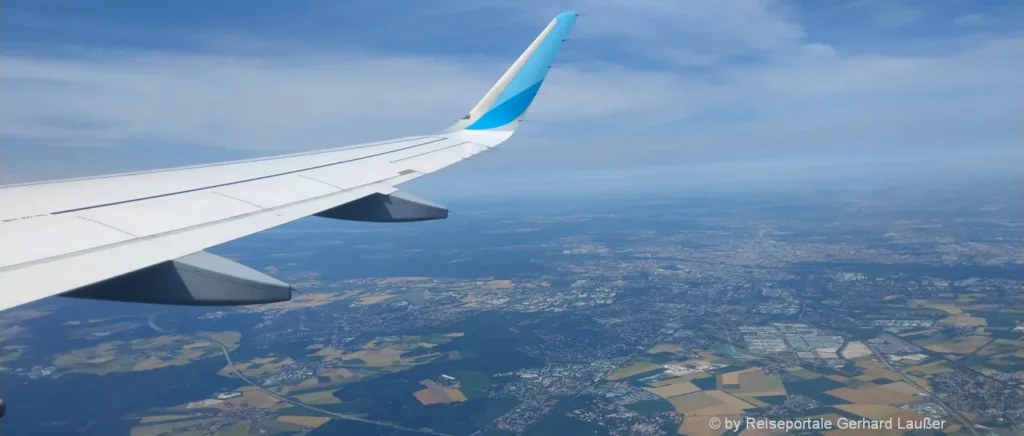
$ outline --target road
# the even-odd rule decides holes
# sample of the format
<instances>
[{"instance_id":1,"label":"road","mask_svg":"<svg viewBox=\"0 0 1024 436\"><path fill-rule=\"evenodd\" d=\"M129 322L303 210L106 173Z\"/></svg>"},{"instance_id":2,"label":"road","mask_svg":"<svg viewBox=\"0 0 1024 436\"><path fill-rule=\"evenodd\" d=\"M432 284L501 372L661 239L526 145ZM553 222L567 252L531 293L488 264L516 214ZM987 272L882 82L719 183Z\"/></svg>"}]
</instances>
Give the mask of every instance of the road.
<instances>
[{"instance_id":1,"label":"road","mask_svg":"<svg viewBox=\"0 0 1024 436\"><path fill-rule=\"evenodd\" d=\"M926 394L947 411L947 413L953 416L959 421L962 426L972 432L975 436L981 436L974 427L972 423L956 410L946 404L929 390L919 385L900 370L896 368L871 344L863 342L887 368L890 371L900 376L904 381L913 386L921 392Z\"/></svg>"},{"instance_id":2,"label":"road","mask_svg":"<svg viewBox=\"0 0 1024 436\"><path fill-rule=\"evenodd\" d=\"M229 351L224 344L211 337L199 337L175 332L159 327L155 322L156 314L149 316L149 327L158 332L188 336L197 340L213 342L220 347L225 361L237 377L265 394L284 402L329 416L337 419L361 422L406 431L432 435L453 436L449 434L438 432L428 429L418 429L385 422L366 419L326 410L268 390L246 377L236 368Z\"/></svg>"}]
</instances>

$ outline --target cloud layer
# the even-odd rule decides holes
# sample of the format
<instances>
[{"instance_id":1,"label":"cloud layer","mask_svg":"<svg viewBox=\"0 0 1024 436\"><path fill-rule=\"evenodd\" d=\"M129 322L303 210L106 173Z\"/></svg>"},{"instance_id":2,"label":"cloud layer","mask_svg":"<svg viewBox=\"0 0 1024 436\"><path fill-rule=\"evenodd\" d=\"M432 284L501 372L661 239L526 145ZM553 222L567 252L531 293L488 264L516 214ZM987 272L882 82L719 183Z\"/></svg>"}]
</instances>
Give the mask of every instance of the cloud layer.
<instances>
[{"instance_id":1,"label":"cloud layer","mask_svg":"<svg viewBox=\"0 0 1024 436\"><path fill-rule=\"evenodd\" d=\"M972 151L1019 151L1022 140L1022 42L1019 28L997 27L985 12L908 9L903 3L853 2L834 10L808 10L786 2L742 0L692 2L597 0L587 3L577 29L522 128L499 163L485 158L477 168L581 169L708 161L836 156L904 155ZM522 49L559 6L526 2L466 3L446 2L417 26L477 26L464 17L485 14L505 20L502 35L490 35L489 44L501 43L500 53L482 54L471 41L460 53L457 40L416 41L416 49L326 45L316 34L269 40L250 29L190 36L193 49L170 49L144 44L64 43L28 44L18 38L3 55L0 79L3 140L26 146L128 147L153 144L234 148L261 154L343 145L369 140L429 132L445 127L469 109L515 57L504 54ZM914 26L918 36L892 37L888 44L865 45L853 37L873 28L885 33ZM840 33L819 31L823 23L833 21ZM862 22L843 21L858 11L865 17ZM388 20L409 20L397 12Z\"/></svg>"}]
</instances>

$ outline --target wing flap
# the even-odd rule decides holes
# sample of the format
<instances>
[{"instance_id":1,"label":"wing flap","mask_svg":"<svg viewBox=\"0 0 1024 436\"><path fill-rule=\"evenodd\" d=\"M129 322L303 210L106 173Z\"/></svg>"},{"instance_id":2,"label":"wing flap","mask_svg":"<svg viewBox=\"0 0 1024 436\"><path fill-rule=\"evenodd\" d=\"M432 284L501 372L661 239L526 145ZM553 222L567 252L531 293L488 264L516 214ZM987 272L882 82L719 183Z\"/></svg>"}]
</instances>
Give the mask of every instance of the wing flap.
<instances>
[{"instance_id":1,"label":"wing flap","mask_svg":"<svg viewBox=\"0 0 1024 436\"><path fill-rule=\"evenodd\" d=\"M3 266L18 263L33 262L74 251L79 251L130 240L133 236L100 223L74 216L45 216L37 218L4 223L0 230L0 271Z\"/></svg>"},{"instance_id":2,"label":"wing flap","mask_svg":"<svg viewBox=\"0 0 1024 436\"><path fill-rule=\"evenodd\" d=\"M251 213L261 210L258 206L241 200L223 196L211 191L201 191L173 196L156 198L117 205L74 212L73 214L123 231L137 237L148 237L168 232ZM68 249L68 253L78 251Z\"/></svg>"},{"instance_id":3,"label":"wing flap","mask_svg":"<svg viewBox=\"0 0 1024 436\"><path fill-rule=\"evenodd\" d=\"M331 167L312 170L301 173L301 176L337 187L354 186L360 186L368 183L372 183L384 179L388 179L399 175L399 172L395 170L393 166L386 162L374 161L376 162L367 162L361 165L353 165L345 167Z\"/></svg>"},{"instance_id":4,"label":"wing flap","mask_svg":"<svg viewBox=\"0 0 1024 436\"><path fill-rule=\"evenodd\" d=\"M213 192L257 206L264 209L276 207L294 202L326 195L340 191L338 187L304 177L299 173L272 178L259 180L252 182L215 188Z\"/></svg>"}]
</instances>

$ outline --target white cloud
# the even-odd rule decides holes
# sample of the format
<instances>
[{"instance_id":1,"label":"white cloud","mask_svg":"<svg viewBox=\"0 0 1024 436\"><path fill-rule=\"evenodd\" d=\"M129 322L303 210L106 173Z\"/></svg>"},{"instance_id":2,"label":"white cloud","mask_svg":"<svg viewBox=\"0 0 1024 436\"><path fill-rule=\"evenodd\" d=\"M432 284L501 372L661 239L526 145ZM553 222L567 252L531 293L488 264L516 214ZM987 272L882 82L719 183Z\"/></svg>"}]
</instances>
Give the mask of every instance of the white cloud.
<instances>
[{"instance_id":1,"label":"white cloud","mask_svg":"<svg viewBox=\"0 0 1024 436\"><path fill-rule=\"evenodd\" d=\"M54 58L23 56L4 57L2 106L5 119L4 134L9 137L30 138L73 145L126 145L138 141L156 141L254 149L288 150L339 145L377 135L414 134L445 126L430 123L456 119L474 102L473 95L487 89L484 81L470 70L457 65L415 58L346 56L338 58L324 54L284 58L244 58L146 52L93 52L82 56Z\"/></svg>"},{"instance_id":2,"label":"white cloud","mask_svg":"<svg viewBox=\"0 0 1024 436\"><path fill-rule=\"evenodd\" d=\"M582 14L571 38L575 40L588 40L607 46L615 46L635 55L659 62L685 66L709 66L732 56L755 52L767 52L793 49L805 36L805 29L792 17L793 12L788 2L777 0L654 0L644 1L620 0L591 0L582 5L576 2L554 0L548 1L502 0L459 4L457 10L473 9L498 10L501 14L531 25L544 22L555 14L564 10L578 7Z\"/></svg>"},{"instance_id":3,"label":"white cloud","mask_svg":"<svg viewBox=\"0 0 1024 436\"><path fill-rule=\"evenodd\" d=\"M579 23L580 38L638 47L648 54L670 53L704 66L698 73L682 67L656 67L607 56L586 41L568 43L566 61L557 64L523 128L501 159L484 159L474 167L489 170L501 165L590 167L823 154L913 153L937 149L1011 147L1020 145L1022 46L1020 38L967 38L928 56L865 51L847 53L842 46L812 41L784 3L765 1L702 2L601 0L590 3ZM284 152L436 131L463 115L513 60L370 52L342 52L304 47L296 41L248 43L242 36L226 44L215 44L211 54L142 50L126 51L80 50L60 55L4 54L1 72L3 137L41 144L127 146L138 143L189 144ZM551 17L511 1L502 7L536 25ZM758 62L730 63L722 59L751 51L765 55Z\"/></svg>"}]
</instances>

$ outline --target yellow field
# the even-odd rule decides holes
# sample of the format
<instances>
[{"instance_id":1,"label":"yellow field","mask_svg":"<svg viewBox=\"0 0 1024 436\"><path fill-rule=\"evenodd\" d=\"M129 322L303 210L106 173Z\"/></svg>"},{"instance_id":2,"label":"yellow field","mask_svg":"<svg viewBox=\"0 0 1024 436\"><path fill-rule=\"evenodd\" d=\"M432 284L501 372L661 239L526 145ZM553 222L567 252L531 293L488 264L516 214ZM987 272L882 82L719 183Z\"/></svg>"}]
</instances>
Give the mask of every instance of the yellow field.
<instances>
[{"instance_id":1,"label":"yellow field","mask_svg":"<svg viewBox=\"0 0 1024 436\"><path fill-rule=\"evenodd\" d=\"M988 325L984 317L974 317L968 314L963 315L947 317L940 321L941 324L951 324L961 326L969 326L982 327Z\"/></svg>"},{"instance_id":2,"label":"yellow field","mask_svg":"<svg viewBox=\"0 0 1024 436\"><path fill-rule=\"evenodd\" d=\"M952 303L926 300L910 300L908 304L909 308L929 308L943 311L951 315L959 315L963 313L961 309Z\"/></svg>"},{"instance_id":3,"label":"yellow field","mask_svg":"<svg viewBox=\"0 0 1024 436\"><path fill-rule=\"evenodd\" d=\"M985 293L970 293L966 294L961 294L956 297L956 302L959 304L969 304L974 302L974 301L985 297Z\"/></svg>"},{"instance_id":4,"label":"yellow field","mask_svg":"<svg viewBox=\"0 0 1024 436\"><path fill-rule=\"evenodd\" d=\"M401 356L404 351L397 345L393 345L377 350L363 350L345 355L343 359L360 359L365 362L362 366L373 367L385 367L401 361Z\"/></svg>"},{"instance_id":5,"label":"yellow field","mask_svg":"<svg viewBox=\"0 0 1024 436\"><path fill-rule=\"evenodd\" d=\"M174 335L165 335L157 337L144 339L136 339L131 341L131 348L135 350L140 350L152 348L164 347L172 344L177 341L188 341L189 339L185 337Z\"/></svg>"},{"instance_id":6,"label":"yellow field","mask_svg":"<svg viewBox=\"0 0 1024 436\"><path fill-rule=\"evenodd\" d=\"M904 372L918 371L927 375L929 375L947 372L952 372L953 370L943 364L946 362L941 360L922 365L919 365L907 368Z\"/></svg>"},{"instance_id":7,"label":"yellow field","mask_svg":"<svg viewBox=\"0 0 1024 436\"><path fill-rule=\"evenodd\" d=\"M629 377L661 368L663 366L644 361L639 361L625 367L618 369L607 377L608 380L616 380Z\"/></svg>"},{"instance_id":8,"label":"yellow field","mask_svg":"<svg viewBox=\"0 0 1024 436\"><path fill-rule=\"evenodd\" d=\"M1024 342L1018 340L1004 339L995 339L977 351L977 353L987 356L1008 355L1013 355L1019 357L1024 357Z\"/></svg>"},{"instance_id":9,"label":"yellow field","mask_svg":"<svg viewBox=\"0 0 1024 436\"><path fill-rule=\"evenodd\" d=\"M780 377L776 375L766 375L761 368L756 367L719 375L718 383L721 389L726 391L733 395L746 396L770 396L785 395L786 393ZM727 387L727 386L738 386L738 388Z\"/></svg>"},{"instance_id":10,"label":"yellow field","mask_svg":"<svg viewBox=\"0 0 1024 436\"><path fill-rule=\"evenodd\" d=\"M803 368L798 366L790 367L789 370L790 375L795 376L801 379L806 380L814 379L823 377L823 375Z\"/></svg>"},{"instance_id":11,"label":"yellow field","mask_svg":"<svg viewBox=\"0 0 1024 436\"><path fill-rule=\"evenodd\" d=\"M688 382L693 380L707 378L711 376L711 375L704 372L694 372L677 377L669 379L654 381L651 385L655 387L659 387L684 382Z\"/></svg>"},{"instance_id":12,"label":"yellow field","mask_svg":"<svg viewBox=\"0 0 1024 436\"><path fill-rule=\"evenodd\" d=\"M222 400L214 399L204 399L202 400L190 402L181 407L186 409L203 408L212 407L217 405L223 402Z\"/></svg>"},{"instance_id":13,"label":"yellow field","mask_svg":"<svg viewBox=\"0 0 1024 436\"><path fill-rule=\"evenodd\" d=\"M262 362L278 360L278 356L271 358L259 358L249 362L240 364L236 363L235 367L247 377L259 377L269 375L278 371L283 367L296 363L290 358L285 358L279 362L275 363L270 363L260 364L255 362L258 360ZM217 374L230 376L234 373L227 366Z\"/></svg>"},{"instance_id":14,"label":"yellow field","mask_svg":"<svg viewBox=\"0 0 1024 436\"><path fill-rule=\"evenodd\" d=\"M928 389L929 388L931 383L929 379L908 375L908 378L916 384L926 389Z\"/></svg>"},{"instance_id":15,"label":"yellow field","mask_svg":"<svg viewBox=\"0 0 1024 436\"><path fill-rule=\"evenodd\" d=\"M754 406L722 391L716 390L701 391L675 397L669 399L678 412L687 416L716 415L738 415L744 410L754 408Z\"/></svg>"},{"instance_id":16,"label":"yellow field","mask_svg":"<svg viewBox=\"0 0 1024 436\"><path fill-rule=\"evenodd\" d=\"M207 341L203 340L204 341L199 341L188 344L183 347L184 349L203 348L213 345L212 342Z\"/></svg>"},{"instance_id":17,"label":"yellow field","mask_svg":"<svg viewBox=\"0 0 1024 436\"><path fill-rule=\"evenodd\" d=\"M719 381L718 379L720 385L739 385L740 381L740 375L746 373L756 371L760 371L760 368L749 368L742 370L733 372L719 375Z\"/></svg>"},{"instance_id":18,"label":"yellow field","mask_svg":"<svg viewBox=\"0 0 1024 436\"><path fill-rule=\"evenodd\" d=\"M325 417L303 416L292 416L284 415L278 417L277 420L307 427L316 428L330 421L330 418Z\"/></svg>"},{"instance_id":19,"label":"yellow field","mask_svg":"<svg viewBox=\"0 0 1024 436\"><path fill-rule=\"evenodd\" d=\"M423 405L429 405L434 404L439 402L435 398L432 394L428 389L424 389L419 391L414 392L414 397Z\"/></svg>"},{"instance_id":20,"label":"yellow field","mask_svg":"<svg viewBox=\"0 0 1024 436\"><path fill-rule=\"evenodd\" d=\"M321 370L321 375L331 377L335 377L348 378L353 376L352 372L344 368L333 368L328 370Z\"/></svg>"},{"instance_id":21,"label":"yellow field","mask_svg":"<svg viewBox=\"0 0 1024 436\"><path fill-rule=\"evenodd\" d=\"M414 396L421 404L426 405L467 401L467 398L458 389L444 388L430 380L422 380L421 382L426 388L413 393Z\"/></svg>"},{"instance_id":22,"label":"yellow field","mask_svg":"<svg viewBox=\"0 0 1024 436\"><path fill-rule=\"evenodd\" d=\"M135 365L142 360L126 358L119 358L119 351L127 351L130 345L122 340L102 343L93 347L75 350L57 357L53 362L54 366L74 372L88 373L103 375L119 372L128 372L137 370ZM187 361L180 365L187 364Z\"/></svg>"},{"instance_id":23,"label":"yellow field","mask_svg":"<svg viewBox=\"0 0 1024 436\"><path fill-rule=\"evenodd\" d=\"M886 420L891 419L894 421L897 419L904 421L919 421L924 419L924 417L911 411L892 406L878 405L854 404L835 405L834 407L849 412L862 417L874 420ZM831 431L824 433L830 436L835 435L849 435L871 433L869 434L890 435L897 435L904 434L900 431L895 429L891 430L862 430Z\"/></svg>"},{"instance_id":24,"label":"yellow field","mask_svg":"<svg viewBox=\"0 0 1024 436\"><path fill-rule=\"evenodd\" d=\"M323 361L332 360L337 360L343 357L344 353L334 348L327 347L319 349L316 353L309 355L314 356L323 357Z\"/></svg>"},{"instance_id":25,"label":"yellow field","mask_svg":"<svg viewBox=\"0 0 1024 436\"><path fill-rule=\"evenodd\" d=\"M909 403L920 399L916 395L917 389L910 385L904 382L896 382L885 385L867 385L863 387L854 389L845 387L832 390L825 392L828 394L851 402L857 404L880 405L899 404Z\"/></svg>"},{"instance_id":26,"label":"yellow field","mask_svg":"<svg viewBox=\"0 0 1024 436\"><path fill-rule=\"evenodd\" d=\"M168 366L168 364L155 357L150 357L138 363L133 367L133 371L140 371L156 369Z\"/></svg>"},{"instance_id":27,"label":"yellow field","mask_svg":"<svg viewBox=\"0 0 1024 436\"><path fill-rule=\"evenodd\" d=\"M216 332L200 331L195 335L202 337L206 337L217 341L221 343L230 351L234 351L238 347L238 343L241 338L241 334L236 331L226 331Z\"/></svg>"},{"instance_id":28,"label":"yellow field","mask_svg":"<svg viewBox=\"0 0 1024 436\"><path fill-rule=\"evenodd\" d=\"M467 401L467 399L463 393L457 389L447 388L443 390L452 402L458 402Z\"/></svg>"},{"instance_id":29,"label":"yellow field","mask_svg":"<svg viewBox=\"0 0 1024 436\"><path fill-rule=\"evenodd\" d=\"M856 404L844 404L833 406L839 409L846 411L865 418L876 420L882 420L892 417L898 417L904 421L912 420L919 421L925 417L911 411L892 406L884 405Z\"/></svg>"},{"instance_id":30,"label":"yellow field","mask_svg":"<svg viewBox=\"0 0 1024 436\"><path fill-rule=\"evenodd\" d=\"M302 309L330 304L351 297L351 294L318 293L316 294L294 294L291 300L265 304L258 304L250 306L242 306L242 310L247 310L253 312L265 312L269 310L287 310Z\"/></svg>"},{"instance_id":31,"label":"yellow field","mask_svg":"<svg viewBox=\"0 0 1024 436\"><path fill-rule=\"evenodd\" d=\"M716 363L723 360L725 360L709 351L704 350L698 353L702 360L707 361L712 363Z\"/></svg>"},{"instance_id":32,"label":"yellow field","mask_svg":"<svg viewBox=\"0 0 1024 436\"><path fill-rule=\"evenodd\" d=\"M857 366L864 370L864 374L863 374L854 378L863 381L868 381L881 378L889 380L900 380L899 376L889 371L882 363L867 358L863 358L856 361Z\"/></svg>"},{"instance_id":33,"label":"yellow field","mask_svg":"<svg viewBox=\"0 0 1024 436\"><path fill-rule=\"evenodd\" d=\"M842 357L848 359L855 359L861 357L870 356L872 353L863 342L858 341L854 341L846 344L841 350Z\"/></svg>"},{"instance_id":34,"label":"yellow field","mask_svg":"<svg viewBox=\"0 0 1024 436\"><path fill-rule=\"evenodd\" d=\"M993 339L987 336L974 335L968 337L964 340L959 342L946 341L935 343L930 340L914 341L920 345L929 350L940 353L949 354L970 354L976 351L990 342Z\"/></svg>"},{"instance_id":35,"label":"yellow field","mask_svg":"<svg viewBox=\"0 0 1024 436\"><path fill-rule=\"evenodd\" d=\"M237 389L243 395L223 401L213 406L221 410L228 411L243 408L266 408L279 402L277 398L263 392L252 386L248 386Z\"/></svg>"},{"instance_id":36,"label":"yellow field","mask_svg":"<svg viewBox=\"0 0 1024 436\"><path fill-rule=\"evenodd\" d=\"M304 293L302 294L294 294L291 300L273 303L247 306L242 306L242 310L247 310L253 312L262 312L276 310L290 310L314 307L324 305L347 298L347 295L332 293Z\"/></svg>"},{"instance_id":37,"label":"yellow field","mask_svg":"<svg viewBox=\"0 0 1024 436\"><path fill-rule=\"evenodd\" d=\"M176 429L182 429L213 421L213 418L203 418L193 420L151 425L139 426L132 428L130 432L130 436L158 436L173 432Z\"/></svg>"},{"instance_id":38,"label":"yellow field","mask_svg":"<svg viewBox=\"0 0 1024 436\"><path fill-rule=\"evenodd\" d=\"M652 388L644 388L644 389L661 397L667 399L673 397L698 391L701 389L691 382L682 382L680 383L673 384Z\"/></svg>"},{"instance_id":39,"label":"yellow field","mask_svg":"<svg viewBox=\"0 0 1024 436\"><path fill-rule=\"evenodd\" d=\"M268 391L275 393L279 395L287 395L293 388L298 389L298 387L296 387L285 385L280 386L272 387L267 388Z\"/></svg>"},{"instance_id":40,"label":"yellow field","mask_svg":"<svg viewBox=\"0 0 1024 436\"><path fill-rule=\"evenodd\" d=\"M319 385L319 381L317 377L313 377L303 381L294 387L298 389L306 389L315 387Z\"/></svg>"},{"instance_id":41,"label":"yellow field","mask_svg":"<svg viewBox=\"0 0 1024 436\"><path fill-rule=\"evenodd\" d=\"M371 305L376 304L393 297L393 295L387 294L371 294L373 295L362 296L357 300L356 305Z\"/></svg>"},{"instance_id":42,"label":"yellow field","mask_svg":"<svg viewBox=\"0 0 1024 436\"><path fill-rule=\"evenodd\" d=\"M903 381L901 381L879 386L883 389L894 392L900 394L915 395L919 392L917 388Z\"/></svg>"},{"instance_id":43,"label":"yellow field","mask_svg":"<svg viewBox=\"0 0 1024 436\"><path fill-rule=\"evenodd\" d=\"M676 354L680 353L684 350L677 345L669 344L659 344L646 351L647 354L655 354L663 352L677 353Z\"/></svg>"},{"instance_id":44,"label":"yellow field","mask_svg":"<svg viewBox=\"0 0 1024 436\"><path fill-rule=\"evenodd\" d=\"M975 304L964 308L970 311L1001 311L1005 313L1024 313L1024 308L1017 306L992 303L988 303L984 304ZM1015 297L1019 300L1024 300L1024 293ZM985 293L970 294L972 295L979 295L983 297Z\"/></svg>"},{"instance_id":45,"label":"yellow field","mask_svg":"<svg viewBox=\"0 0 1024 436\"><path fill-rule=\"evenodd\" d=\"M514 288L515 286L514 282L510 280L494 280L487 282L487 287L494 289L507 289Z\"/></svg>"},{"instance_id":46,"label":"yellow field","mask_svg":"<svg viewBox=\"0 0 1024 436\"><path fill-rule=\"evenodd\" d=\"M140 421L140 423L153 423L165 421L184 419L191 417L191 415L159 415L155 416L151 416L143 417Z\"/></svg>"},{"instance_id":47,"label":"yellow field","mask_svg":"<svg viewBox=\"0 0 1024 436\"><path fill-rule=\"evenodd\" d=\"M430 279L430 277L394 277L381 280L377 283L383 284L400 283L420 281L425 281Z\"/></svg>"},{"instance_id":48,"label":"yellow field","mask_svg":"<svg viewBox=\"0 0 1024 436\"><path fill-rule=\"evenodd\" d=\"M938 331L938 329L929 329L916 332L899 334L897 336L906 340L911 341L920 337L926 337L924 338L930 337Z\"/></svg>"}]
</instances>

